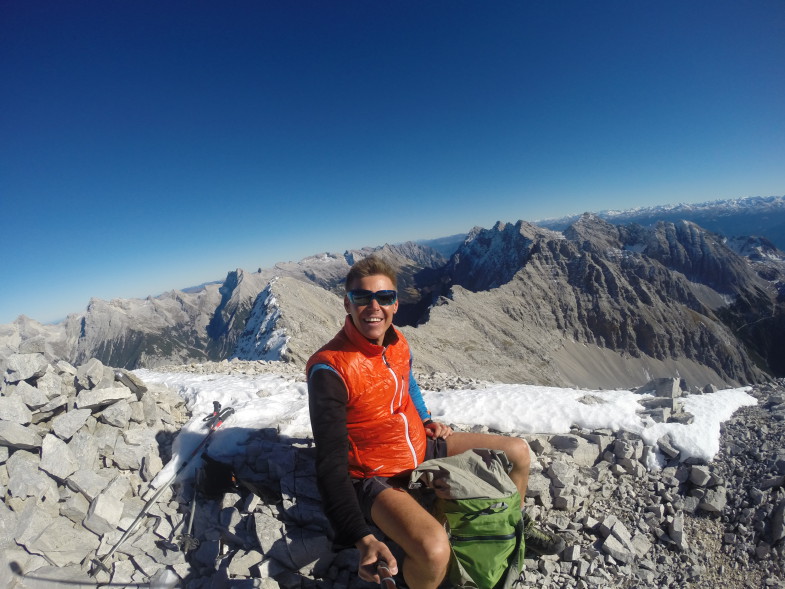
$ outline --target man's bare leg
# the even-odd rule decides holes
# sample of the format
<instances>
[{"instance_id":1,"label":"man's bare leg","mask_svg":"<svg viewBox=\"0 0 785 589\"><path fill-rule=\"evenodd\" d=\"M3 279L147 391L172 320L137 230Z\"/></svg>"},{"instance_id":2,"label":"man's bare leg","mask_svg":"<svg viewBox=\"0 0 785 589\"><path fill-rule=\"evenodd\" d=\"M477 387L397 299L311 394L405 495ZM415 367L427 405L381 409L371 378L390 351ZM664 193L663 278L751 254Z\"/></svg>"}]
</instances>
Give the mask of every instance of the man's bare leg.
<instances>
[{"instance_id":1,"label":"man's bare leg","mask_svg":"<svg viewBox=\"0 0 785 589\"><path fill-rule=\"evenodd\" d=\"M386 489L377 496L372 506L371 513L373 521L384 534L400 546L406 554L402 567L405 581L410 589L435 589L446 576L450 555L450 548L448 538L443 526L418 503L414 498L404 491L393 489Z\"/></svg>"},{"instance_id":2,"label":"man's bare leg","mask_svg":"<svg viewBox=\"0 0 785 589\"><path fill-rule=\"evenodd\" d=\"M453 456L474 448L485 448L504 451L507 457L512 464L512 469L509 475L519 491L522 501L526 494L528 483L530 464L530 453L528 444L523 438L490 434L459 432L454 432L446 438L448 456Z\"/></svg>"}]
</instances>

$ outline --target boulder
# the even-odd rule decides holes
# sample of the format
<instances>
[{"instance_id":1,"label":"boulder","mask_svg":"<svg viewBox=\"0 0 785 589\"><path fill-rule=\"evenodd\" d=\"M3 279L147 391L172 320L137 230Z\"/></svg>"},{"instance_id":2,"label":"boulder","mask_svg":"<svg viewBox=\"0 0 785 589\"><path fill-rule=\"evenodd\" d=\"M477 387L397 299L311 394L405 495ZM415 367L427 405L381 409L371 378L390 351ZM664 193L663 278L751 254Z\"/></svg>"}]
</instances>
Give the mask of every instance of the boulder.
<instances>
[{"instance_id":1,"label":"boulder","mask_svg":"<svg viewBox=\"0 0 785 589\"><path fill-rule=\"evenodd\" d=\"M0 418L0 446L7 446L14 449L32 450L40 447L42 441L37 431L31 427L26 427L17 423L6 421Z\"/></svg>"},{"instance_id":2,"label":"boulder","mask_svg":"<svg viewBox=\"0 0 785 589\"><path fill-rule=\"evenodd\" d=\"M6 371L5 380L9 383L15 383L37 378L44 375L49 365L43 353L16 353L10 355L6 360Z\"/></svg>"}]
</instances>

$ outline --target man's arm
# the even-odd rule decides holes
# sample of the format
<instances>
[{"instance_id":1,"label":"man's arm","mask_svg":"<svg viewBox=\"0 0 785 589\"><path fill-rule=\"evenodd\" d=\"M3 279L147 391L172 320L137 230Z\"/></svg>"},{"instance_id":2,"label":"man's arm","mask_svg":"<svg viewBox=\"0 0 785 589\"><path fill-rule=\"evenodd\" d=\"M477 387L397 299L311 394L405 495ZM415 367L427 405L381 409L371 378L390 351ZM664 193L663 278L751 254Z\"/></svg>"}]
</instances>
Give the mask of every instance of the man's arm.
<instances>
[{"instance_id":1,"label":"man's arm","mask_svg":"<svg viewBox=\"0 0 785 589\"><path fill-rule=\"evenodd\" d=\"M409 382L409 394L413 401L421 419L424 422L430 419L430 412L427 407L422 396L422 392L414 376L411 368L410 367Z\"/></svg>"},{"instance_id":2,"label":"man's arm","mask_svg":"<svg viewBox=\"0 0 785 589\"><path fill-rule=\"evenodd\" d=\"M346 402L348 395L342 379L331 369L316 366L308 377L309 408L317 455L316 467L318 484L325 513L335 533L334 543L343 546L355 545L360 551L360 567L358 573L364 580L377 583L381 582L375 567L379 561L387 562L392 573L398 574L397 562L387 546L374 536L365 520L348 473L348 433L346 425Z\"/></svg>"},{"instance_id":3,"label":"man's arm","mask_svg":"<svg viewBox=\"0 0 785 589\"><path fill-rule=\"evenodd\" d=\"M421 390L410 367L409 384L409 393L421 419L422 419L428 436L434 438L447 438L454 432L451 428L445 424L438 422L432 420L430 412L427 408L423 399Z\"/></svg>"},{"instance_id":4,"label":"man's arm","mask_svg":"<svg viewBox=\"0 0 785 589\"><path fill-rule=\"evenodd\" d=\"M360 539L372 533L362 513L352 484L348 474L348 433L346 423L346 402L348 395L342 379L330 369L320 369L317 365L308 377L309 409L317 456L316 460L317 482L321 494L324 511L334 530L336 544L351 546Z\"/></svg>"}]
</instances>

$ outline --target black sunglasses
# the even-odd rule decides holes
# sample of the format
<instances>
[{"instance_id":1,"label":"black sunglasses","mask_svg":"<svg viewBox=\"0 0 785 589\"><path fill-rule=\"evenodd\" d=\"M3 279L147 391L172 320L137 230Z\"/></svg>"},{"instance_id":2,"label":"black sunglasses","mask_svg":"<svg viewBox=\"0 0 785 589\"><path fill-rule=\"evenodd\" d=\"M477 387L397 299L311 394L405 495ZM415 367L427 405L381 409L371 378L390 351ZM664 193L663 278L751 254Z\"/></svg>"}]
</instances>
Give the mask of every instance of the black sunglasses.
<instances>
[{"instance_id":1,"label":"black sunglasses","mask_svg":"<svg viewBox=\"0 0 785 589\"><path fill-rule=\"evenodd\" d=\"M351 302L359 306L365 306L370 304L374 298L381 306L389 306L394 304L397 300L397 290L381 290L374 292L369 290L359 289L355 289L347 292L347 296Z\"/></svg>"}]
</instances>

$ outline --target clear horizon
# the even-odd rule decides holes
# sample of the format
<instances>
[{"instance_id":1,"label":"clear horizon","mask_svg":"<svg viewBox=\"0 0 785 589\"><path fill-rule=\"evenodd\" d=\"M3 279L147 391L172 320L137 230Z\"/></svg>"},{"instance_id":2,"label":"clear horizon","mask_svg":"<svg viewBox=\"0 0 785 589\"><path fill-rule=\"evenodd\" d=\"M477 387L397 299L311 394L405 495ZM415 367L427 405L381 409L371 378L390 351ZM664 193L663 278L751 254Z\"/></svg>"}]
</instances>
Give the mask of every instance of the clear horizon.
<instances>
[{"instance_id":1,"label":"clear horizon","mask_svg":"<svg viewBox=\"0 0 785 589\"><path fill-rule=\"evenodd\" d=\"M457 234L500 221L537 220L594 211L785 194L785 118L780 98L785 94L785 4L769 0L742 4L729 1L663 2L651 5L612 2L508 3L329 3L307 0L296 4L241 1L224 6L207 2L111 3L89 0L60 3L10 1L0 7L0 70L6 91L0 94L0 186L6 211L0 325L24 315L46 323L83 310L91 298L139 298L218 279L234 268L250 270L315 254Z\"/></svg>"}]
</instances>

